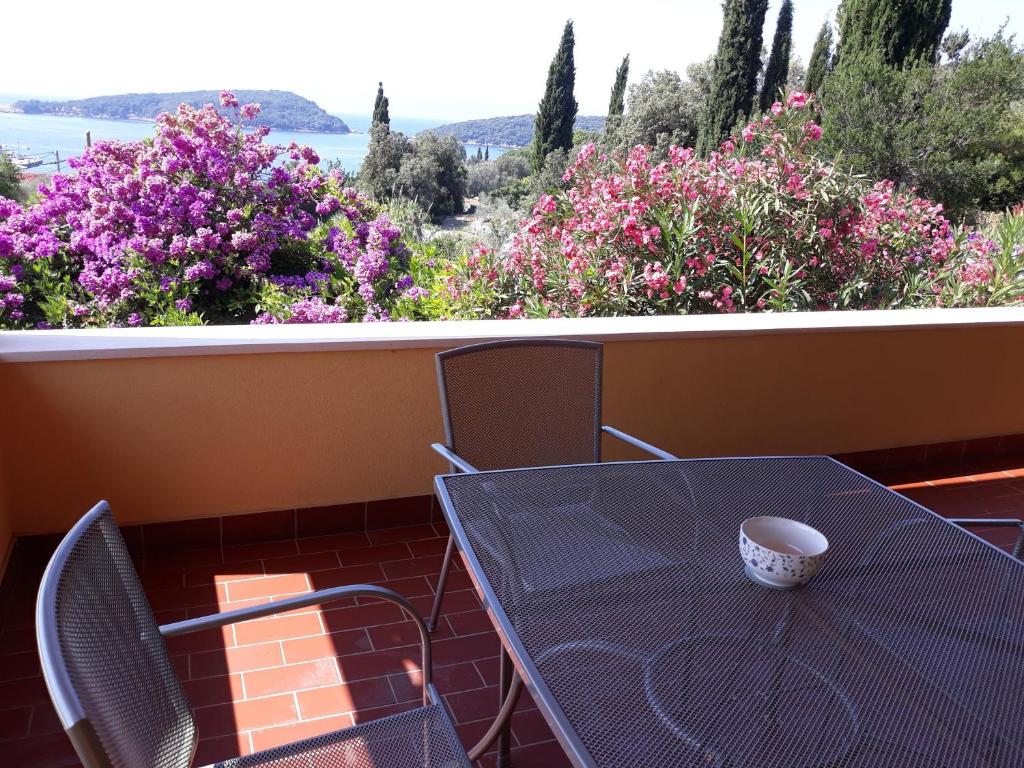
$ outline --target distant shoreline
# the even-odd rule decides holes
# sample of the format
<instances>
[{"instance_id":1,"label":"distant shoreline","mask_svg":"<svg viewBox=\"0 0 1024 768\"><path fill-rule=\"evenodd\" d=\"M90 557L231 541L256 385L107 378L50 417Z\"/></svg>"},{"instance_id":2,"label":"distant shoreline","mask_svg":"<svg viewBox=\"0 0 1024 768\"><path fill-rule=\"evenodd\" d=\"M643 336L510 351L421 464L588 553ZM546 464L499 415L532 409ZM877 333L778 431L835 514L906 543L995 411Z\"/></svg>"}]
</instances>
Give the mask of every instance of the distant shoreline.
<instances>
[{"instance_id":1,"label":"distant shoreline","mask_svg":"<svg viewBox=\"0 0 1024 768\"><path fill-rule=\"evenodd\" d=\"M64 117L82 119L104 120L114 122L137 123L144 123L155 124L157 119L138 116L120 117L97 115L86 115L67 112L27 112L13 108L13 105L0 104L0 113L25 115L31 117ZM267 125L273 130L279 130L300 133L339 136L364 133L353 128L346 132L330 131L316 131L311 129L271 125L265 123L253 122L252 126Z\"/></svg>"},{"instance_id":2,"label":"distant shoreline","mask_svg":"<svg viewBox=\"0 0 1024 768\"><path fill-rule=\"evenodd\" d=\"M492 143L473 141L463 141L462 143L468 146L491 147L509 150L521 149L526 145L512 145L508 144ZM427 130L434 130L432 129L424 129Z\"/></svg>"}]
</instances>

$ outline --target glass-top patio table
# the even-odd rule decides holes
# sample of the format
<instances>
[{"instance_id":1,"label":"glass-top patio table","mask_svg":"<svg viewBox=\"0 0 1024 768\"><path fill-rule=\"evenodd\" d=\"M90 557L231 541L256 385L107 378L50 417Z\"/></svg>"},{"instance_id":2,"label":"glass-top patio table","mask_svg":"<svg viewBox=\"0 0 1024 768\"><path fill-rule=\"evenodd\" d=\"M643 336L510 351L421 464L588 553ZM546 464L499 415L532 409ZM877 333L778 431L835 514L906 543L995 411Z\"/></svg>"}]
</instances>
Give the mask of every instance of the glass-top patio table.
<instances>
[{"instance_id":1,"label":"glass-top patio table","mask_svg":"<svg viewBox=\"0 0 1024 768\"><path fill-rule=\"evenodd\" d=\"M669 766L877 768L881 766L952 768L1024 766L1024 564L914 503L826 456L609 463L438 476L435 486L457 546L515 668L572 762L577 766ZM746 577L738 551L739 524L758 514L794 518L821 530L831 542L822 572L803 587L787 591L763 587Z\"/></svg>"}]
</instances>

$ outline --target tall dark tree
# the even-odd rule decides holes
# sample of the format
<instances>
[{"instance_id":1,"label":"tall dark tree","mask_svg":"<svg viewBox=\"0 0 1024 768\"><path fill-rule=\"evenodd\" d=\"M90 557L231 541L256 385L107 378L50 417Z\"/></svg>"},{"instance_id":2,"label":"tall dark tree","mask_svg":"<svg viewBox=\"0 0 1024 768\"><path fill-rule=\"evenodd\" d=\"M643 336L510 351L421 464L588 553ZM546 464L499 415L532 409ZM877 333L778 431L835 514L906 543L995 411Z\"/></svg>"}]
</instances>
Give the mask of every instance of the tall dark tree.
<instances>
[{"instance_id":1,"label":"tall dark tree","mask_svg":"<svg viewBox=\"0 0 1024 768\"><path fill-rule=\"evenodd\" d=\"M388 128L390 127L389 106L389 100L384 94L382 82L379 82L378 92L375 101L371 123L371 128L376 125L380 124Z\"/></svg>"},{"instance_id":2,"label":"tall dark tree","mask_svg":"<svg viewBox=\"0 0 1024 768\"><path fill-rule=\"evenodd\" d=\"M838 52L839 60L861 54L880 55L884 63L894 66L920 61L931 62L935 61L945 31L950 19L952 0L843 0L838 13L840 37Z\"/></svg>"},{"instance_id":3,"label":"tall dark tree","mask_svg":"<svg viewBox=\"0 0 1024 768\"><path fill-rule=\"evenodd\" d=\"M539 105L535 119L533 168L537 173L543 169L545 160L550 153L558 149L571 150L574 124L578 106L573 94L575 79L574 50L574 34L572 21L568 20L565 25L559 46L549 68L544 96Z\"/></svg>"},{"instance_id":4,"label":"tall dark tree","mask_svg":"<svg viewBox=\"0 0 1024 768\"><path fill-rule=\"evenodd\" d=\"M824 22L815 42L807 70L804 88L807 93L820 93L821 87L831 67L833 35L830 23Z\"/></svg>"},{"instance_id":5,"label":"tall dark tree","mask_svg":"<svg viewBox=\"0 0 1024 768\"><path fill-rule=\"evenodd\" d=\"M771 52L765 70L765 74L760 97L760 109L765 112L779 96L780 90L784 92L789 74L789 66L792 43L793 6L791 0L783 0L779 13L775 30Z\"/></svg>"},{"instance_id":6,"label":"tall dark tree","mask_svg":"<svg viewBox=\"0 0 1024 768\"><path fill-rule=\"evenodd\" d=\"M609 118L623 115L625 110L625 96L629 70L629 55L627 54L618 68L616 74L614 83L611 92L608 114Z\"/></svg>"},{"instance_id":7,"label":"tall dark tree","mask_svg":"<svg viewBox=\"0 0 1024 768\"><path fill-rule=\"evenodd\" d=\"M714 64L711 87L697 145L698 152L705 155L716 149L727 136L738 120L747 118L751 111L755 94L763 39L763 26L769 0L724 0L724 21Z\"/></svg>"},{"instance_id":8,"label":"tall dark tree","mask_svg":"<svg viewBox=\"0 0 1024 768\"><path fill-rule=\"evenodd\" d=\"M484 154L484 160L487 161L489 160L489 147L488 145L485 149Z\"/></svg>"}]
</instances>

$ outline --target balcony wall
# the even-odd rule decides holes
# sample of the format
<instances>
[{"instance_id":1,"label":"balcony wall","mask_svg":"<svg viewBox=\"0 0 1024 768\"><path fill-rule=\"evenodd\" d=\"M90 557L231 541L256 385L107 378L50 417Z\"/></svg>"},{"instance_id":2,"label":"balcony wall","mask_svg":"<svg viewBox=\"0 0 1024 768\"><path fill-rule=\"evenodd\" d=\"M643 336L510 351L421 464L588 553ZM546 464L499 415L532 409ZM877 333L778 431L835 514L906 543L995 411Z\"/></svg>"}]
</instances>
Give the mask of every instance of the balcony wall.
<instances>
[{"instance_id":1,"label":"balcony wall","mask_svg":"<svg viewBox=\"0 0 1024 768\"><path fill-rule=\"evenodd\" d=\"M175 329L0 333L0 392L7 407L0 470L0 542L17 535L63 531L99 498L109 499L122 525L430 494L433 475L447 468L427 447L442 436L433 353L469 342L516 336L583 338L605 341L604 421L684 456L836 453L1024 433L1024 412L1018 397L1024 374L1024 310L915 311L744 316L396 324L373 326ZM638 458L610 444L607 458Z\"/></svg>"}]
</instances>

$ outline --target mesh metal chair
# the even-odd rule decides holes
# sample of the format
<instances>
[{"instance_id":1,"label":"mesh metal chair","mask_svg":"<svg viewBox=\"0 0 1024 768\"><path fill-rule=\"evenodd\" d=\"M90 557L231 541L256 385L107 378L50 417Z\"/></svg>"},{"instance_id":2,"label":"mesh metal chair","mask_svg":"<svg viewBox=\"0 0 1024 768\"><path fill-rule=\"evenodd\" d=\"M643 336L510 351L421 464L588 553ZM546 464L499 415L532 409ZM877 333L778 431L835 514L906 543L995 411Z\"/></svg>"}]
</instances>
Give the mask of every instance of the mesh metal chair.
<instances>
[{"instance_id":1,"label":"mesh metal chair","mask_svg":"<svg viewBox=\"0 0 1024 768\"><path fill-rule=\"evenodd\" d=\"M600 462L602 432L666 461L677 457L618 430L601 424L603 345L592 342L544 339L498 341L467 346L440 353L436 356L438 381L447 445L436 443L430 446L448 461L454 471L471 472L499 469ZM455 546L450 535L427 628L432 632L436 629Z\"/></svg>"},{"instance_id":2,"label":"mesh metal chair","mask_svg":"<svg viewBox=\"0 0 1024 768\"><path fill-rule=\"evenodd\" d=\"M102 501L75 525L57 549L46 570L37 601L36 630L44 678L59 719L86 768L186 768L193 763L197 736L193 715L169 659L164 639L346 597L375 597L398 605L418 626L422 643L423 707L325 735L216 764L233 768L260 766L319 768L344 765L348 768L469 767L493 742L503 723L497 722L469 754L461 746L447 711L431 681L431 645L424 621L400 594L377 586L363 585L336 587L267 604L158 626L108 505Z\"/></svg>"}]
</instances>

